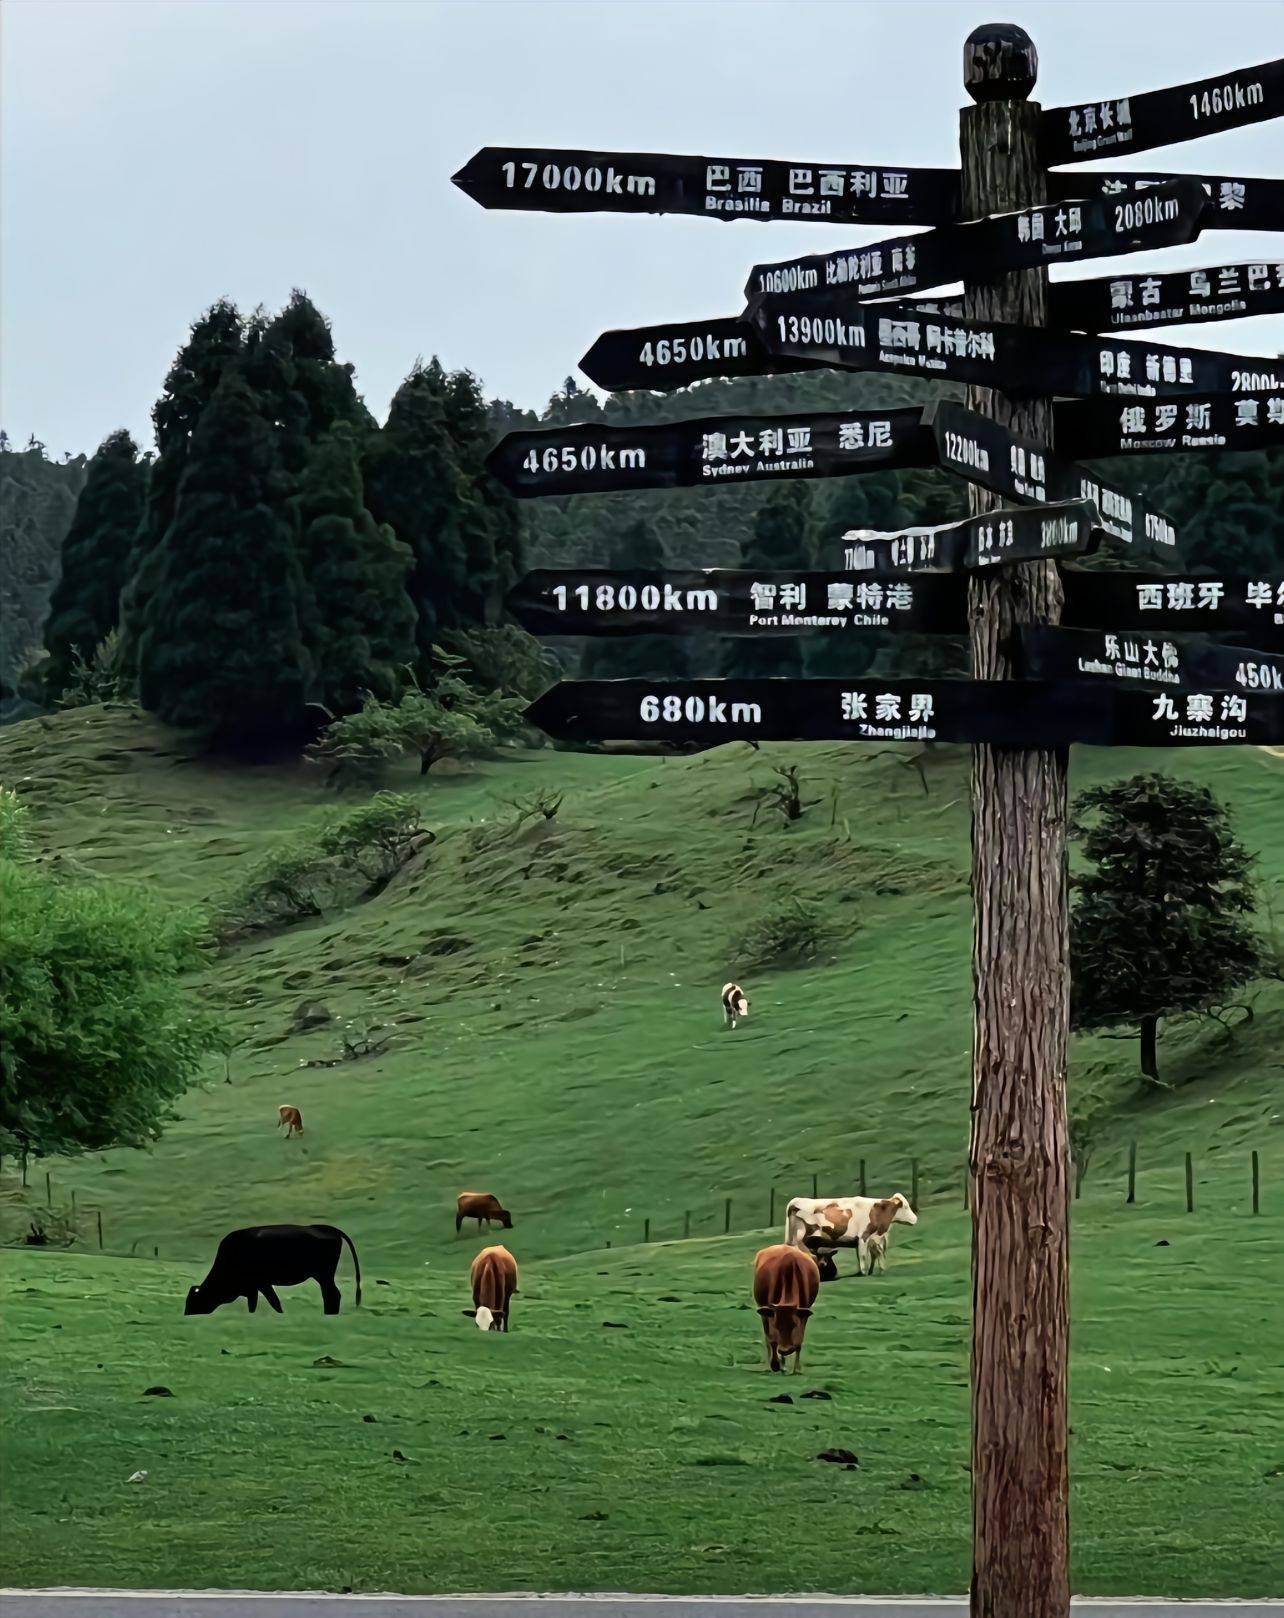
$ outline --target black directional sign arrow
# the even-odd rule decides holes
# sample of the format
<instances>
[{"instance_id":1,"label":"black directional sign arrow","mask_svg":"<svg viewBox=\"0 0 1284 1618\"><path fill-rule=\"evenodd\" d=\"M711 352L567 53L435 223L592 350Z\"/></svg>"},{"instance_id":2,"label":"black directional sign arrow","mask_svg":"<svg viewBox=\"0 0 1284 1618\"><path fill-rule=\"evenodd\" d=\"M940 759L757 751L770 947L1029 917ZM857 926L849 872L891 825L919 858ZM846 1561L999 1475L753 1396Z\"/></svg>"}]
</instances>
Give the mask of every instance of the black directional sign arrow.
<instances>
[{"instance_id":1,"label":"black directional sign arrow","mask_svg":"<svg viewBox=\"0 0 1284 1618\"><path fill-rule=\"evenodd\" d=\"M646 681L565 681L544 694L526 712L530 722L555 737L580 740L691 740L714 744L736 740L811 740L976 742L1027 747L1062 747L1075 743L1144 746L1274 743L1284 740L1284 696L1213 689L1192 693L1124 691L1085 681L855 680L765 680Z\"/></svg>"},{"instance_id":2,"label":"black directional sign arrow","mask_svg":"<svg viewBox=\"0 0 1284 1618\"><path fill-rule=\"evenodd\" d=\"M1099 512L1091 501L1083 500L987 512L955 523L891 533L856 529L843 534L843 565L850 570L881 573L943 573L981 570L997 564L1086 554L1097 546L1101 533Z\"/></svg>"},{"instance_id":3,"label":"black directional sign arrow","mask_svg":"<svg viewBox=\"0 0 1284 1618\"><path fill-rule=\"evenodd\" d=\"M1177 453L1213 449L1248 450L1284 447L1284 389L1277 393L1237 397L1222 395L1177 399L1059 401L1052 406L1056 443L1066 455L1081 459L1140 453Z\"/></svg>"},{"instance_id":4,"label":"black directional sign arrow","mask_svg":"<svg viewBox=\"0 0 1284 1618\"><path fill-rule=\"evenodd\" d=\"M1049 197L1061 201L1094 195L1116 199L1180 179L1197 178L1209 198L1211 206L1202 219L1202 229L1271 230L1284 229L1284 180L1274 178L1178 175L1171 173L1140 173L1074 169L1067 172L1053 172L1048 175Z\"/></svg>"},{"instance_id":5,"label":"black directional sign arrow","mask_svg":"<svg viewBox=\"0 0 1284 1618\"><path fill-rule=\"evenodd\" d=\"M816 220L829 223L936 224L958 217L961 179L957 170L684 155L489 146L477 152L453 178L453 183L486 208L572 213L596 211L687 214L722 220Z\"/></svg>"},{"instance_id":6,"label":"black directional sign arrow","mask_svg":"<svg viewBox=\"0 0 1284 1618\"><path fill-rule=\"evenodd\" d=\"M1035 329L994 321L975 321L941 313L928 313L913 303L862 304L824 292L789 297L761 296L745 313L767 351L853 370L884 370L999 388L1010 394L1052 393L1073 397L1284 391L1284 364L1247 356L1112 337L1106 342L1078 333Z\"/></svg>"},{"instance_id":7,"label":"black directional sign arrow","mask_svg":"<svg viewBox=\"0 0 1284 1618\"><path fill-rule=\"evenodd\" d=\"M1062 621L1065 626L1118 630L1142 630L1153 636L1176 631L1228 634L1245 646L1284 650L1284 574L1217 576L1164 576L1108 571L1062 571L1065 598Z\"/></svg>"},{"instance_id":8,"label":"black directional sign arrow","mask_svg":"<svg viewBox=\"0 0 1284 1618\"><path fill-rule=\"evenodd\" d=\"M719 487L766 479L827 477L880 469L931 465L935 457L931 439L922 429L922 411L918 407L877 412L860 411L774 416L743 415L710 417L646 427L617 428L592 425L508 434L489 454L486 468L516 495L523 497L652 488Z\"/></svg>"},{"instance_id":9,"label":"black directional sign arrow","mask_svg":"<svg viewBox=\"0 0 1284 1618\"><path fill-rule=\"evenodd\" d=\"M1010 500L1041 504L1051 500L1089 499L1096 505L1103 529L1142 555L1151 550L1173 559L1178 553L1178 536L1174 524L1160 512L1152 510L1140 495L1085 469L1061 460L1043 445L950 401L939 401L928 408L924 419L935 438L940 465Z\"/></svg>"},{"instance_id":10,"label":"black directional sign arrow","mask_svg":"<svg viewBox=\"0 0 1284 1618\"><path fill-rule=\"evenodd\" d=\"M1044 110L1040 125L1040 155L1045 165L1079 162L1097 156L1118 156L1175 143L1284 115L1284 58L1202 80L1131 96Z\"/></svg>"},{"instance_id":11,"label":"black directional sign arrow","mask_svg":"<svg viewBox=\"0 0 1284 1618\"><path fill-rule=\"evenodd\" d=\"M1201 635L1162 629L1148 631L1071 629L1029 625L1018 628L1021 671L1028 678L1104 679L1123 685L1221 688L1284 693L1284 656L1217 643Z\"/></svg>"},{"instance_id":12,"label":"black directional sign arrow","mask_svg":"<svg viewBox=\"0 0 1284 1618\"><path fill-rule=\"evenodd\" d=\"M1210 199L1197 180L1184 178L1121 199L1096 197L1043 205L858 248L755 265L745 286L746 297L767 294L784 297L835 289L859 298L899 295L964 279L991 278L1000 271L1079 261L1190 242L1199 236Z\"/></svg>"},{"instance_id":13,"label":"black directional sign arrow","mask_svg":"<svg viewBox=\"0 0 1284 1618\"><path fill-rule=\"evenodd\" d=\"M1051 325L1089 332L1120 332L1157 326L1225 320L1284 311L1284 257L1272 261L1247 262L1157 274L1130 274L1084 280L1056 282L1049 287L1049 317Z\"/></svg>"},{"instance_id":14,"label":"black directional sign arrow","mask_svg":"<svg viewBox=\"0 0 1284 1618\"><path fill-rule=\"evenodd\" d=\"M612 392L635 388L666 392L709 377L756 376L826 368L822 363L771 355L766 351L753 327L738 317L689 322L676 322L640 328L608 331L597 339L581 360L579 368L598 385Z\"/></svg>"}]
</instances>

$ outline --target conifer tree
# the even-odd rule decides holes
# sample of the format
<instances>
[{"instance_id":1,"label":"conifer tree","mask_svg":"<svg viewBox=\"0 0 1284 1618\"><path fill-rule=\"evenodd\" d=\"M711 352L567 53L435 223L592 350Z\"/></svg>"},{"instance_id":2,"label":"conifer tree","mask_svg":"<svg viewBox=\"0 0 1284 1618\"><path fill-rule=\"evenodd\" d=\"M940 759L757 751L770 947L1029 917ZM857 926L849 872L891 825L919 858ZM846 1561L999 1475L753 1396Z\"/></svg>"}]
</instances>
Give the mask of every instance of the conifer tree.
<instances>
[{"instance_id":1,"label":"conifer tree","mask_svg":"<svg viewBox=\"0 0 1284 1618\"><path fill-rule=\"evenodd\" d=\"M812 494L807 482L793 481L775 486L758 512L750 535L742 547L741 567L750 572L810 568L813 560L813 523ZM723 660L724 674L743 677L796 677L802 673L802 651L798 638L742 639L728 641Z\"/></svg>"},{"instance_id":2,"label":"conifer tree","mask_svg":"<svg viewBox=\"0 0 1284 1618\"><path fill-rule=\"evenodd\" d=\"M196 425L176 494L173 521L158 546L159 566L139 641L140 695L144 705L169 723L197 727L223 741L270 741L300 734L311 679L301 625L303 588L296 532L283 497L284 483L272 430L246 381L234 371L225 375Z\"/></svg>"},{"instance_id":3,"label":"conifer tree","mask_svg":"<svg viewBox=\"0 0 1284 1618\"><path fill-rule=\"evenodd\" d=\"M359 709L366 691L385 701L394 701L402 685L403 671L415 655L415 610L406 587L414 557L388 526L377 524L364 504L357 435L351 424L340 421L315 446L305 467L297 503L307 604L304 627L314 673L314 699L335 716Z\"/></svg>"},{"instance_id":4,"label":"conifer tree","mask_svg":"<svg viewBox=\"0 0 1284 1618\"><path fill-rule=\"evenodd\" d=\"M653 676L686 677L690 669L687 644L681 636L641 635L617 639L593 638L586 641L582 662L582 677L603 679ZM615 570L662 571L666 564L664 548L653 523L641 517L620 531L609 551L606 565Z\"/></svg>"},{"instance_id":5,"label":"conifer tree","mask_svg":"<svg viewBox=\"0 0 1284 1618\"><path fill-rule=\"evenodd\" d=\"M490 413L475 375L461 370L448 377L445 398L446 424L468 495L462 516L461 529L467 566L462 593L456 610L459 624L486 624L496 620L505 594L521 573L522 523L518 502L487 472L484 462L497 436L491 425Z\"/></svg>"},{"instance_id":6,"label":"conifer tree","mask_svg":"<svg viewBox=\"0 0 1284 1618\"><path fill-rule=\"evenodd\" d=\"M305 293L296 288L284 308L271 319L259 312L251 319L246 333L244 375L251 388L259 395L264 415L274 424L281 467L293 478L301 475L311 450L337 421L347 422L364 432L373 430L375 424L355 390L352 366L336 360L331 326Z\"/></svg>"},{"instance_id":7,"label":"conifer tree","mask_svg":"<svg viewBox=\"0 0 1284 1618\"><path fill-rule=\"evenodd\" d=\"M144 511L148 464L139 461L137 447L128 432L121 430L108 435L90 462L73 519L63 544L61 577L53 593L44 639L51 656L45 675L47 695L52 699L61 695L70 676L76 648L86 661L118 622L121 593L134 540Z\"/></svg>"}]
</instances>

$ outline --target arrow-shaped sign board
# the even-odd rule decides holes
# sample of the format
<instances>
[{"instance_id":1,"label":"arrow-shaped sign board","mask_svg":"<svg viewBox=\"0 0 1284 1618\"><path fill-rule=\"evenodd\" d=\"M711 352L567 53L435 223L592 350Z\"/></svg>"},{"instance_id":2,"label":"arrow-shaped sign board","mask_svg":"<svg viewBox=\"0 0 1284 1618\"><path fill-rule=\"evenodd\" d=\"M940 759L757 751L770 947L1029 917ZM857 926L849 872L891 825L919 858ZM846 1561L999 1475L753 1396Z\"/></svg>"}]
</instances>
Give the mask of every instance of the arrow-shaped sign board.
<instances>
[{"instance_id":1,"label":"arrow-shaped sign board","mask_svg":"<svg viewBox=\"0 0 1284 1618\"><path fill-rule=\"evenodd\" d=\"M1047 175L1049 197L1062 201L1091 196L1120 198L1180 179L1198 179L1210 201L1210 208L1202 218L1202 229L1271 230L1284 229L1284 180L1274 178L1182 175L1158 172L1145 173L1074 169L1067 172L1052 172Z\"/></svg>"},{"instance_id":2,"label":"arrow-shaped sign board","mask_svg":"<svg viewBox=\"0 0 1284 1618\"><path fill-rule=\"evenodd\" d=\"M1058 282L1049 287L1049 319L1051 326L1089 332L1120 332L1158 326L1223 320L1284 312L1284 256L1275 261L1246 262L1153 274L1128 273L1110 277Z\"/></svg>"},{"instance_id":3,"label":"arrow-shaped sign board","mask_svg":"<svg viewBox=\"0 0 1284 1618\"><path fill-rule=\"evenodd\" d=\"M1063 454L1076 458L1108 457L1126 454L1179 453L1210 449L1248 450L1284 448L1284 392L1236 397L1221 395L1181 399L1095 400L1060 401L1053 405L1054 437Z\"/></svg>"},{"instance_id":4,"label":"arrow-shaped sign board","mask_svg":"<svg viewBox=\"0 0 1284 1618\"><path fill-rule=\"evenodd\" d=\"M1079 162L1095 156L1116 156L1171 144L1284 115L1284 58L1177 86L1129 96L1044 110L1040 124L1040 155L1045 165Z\"/></svg>"},{"instance_id":5,"label":"arrow-shaped sign board","mask_svg":"<svg viewBox=\"0 0 1284 1618\"><path fill-rule=\"evenodd\" d=\"M1083 681L859 680L718 680L662 682L631 680L561 682L527 709L528 721L556 737L579 740L657 741L812 740L967 742L1056 749L1080 742L1102 745L1154 746L1277 743L1284 740L1284 696L1213 689L1192 693L1125 691Z\"/></svg>"},{"instance_id":6,"label":"arrow-shaped sign board","mask_svg":"<svg viewBox=\"0 0 1284 1618\"><path fill-rule=\"evenodd\" d=\"M1018 628L1022 675L1037 679L1102 679L1131 686L1208 687L1284 693L1284 656L1217 643L1201 635L1165 630L1143 633L1128 629L1094 630L1025 625Z\"/></svg>"},{"instance_id":7,"label":"arrow-shaped sign board","mask_svg":"<svg viewBox=\"0 0 1284 1618\"><path fill-rule=\"evenodd\" d=\"M890 297L962 280L992 278L997 272L1087 260L1191 242L1198 236L1209 207L1209 197L1196 179L1177 180L1122 199L1094 197L1039 206L858 248L754 265L744 289L747 299L764 294L784 298L820 291L841 291L857 298Z\"/></svg>"},{"instance_id":8,"label":"arrow-shaped sign board","mask_svg":"<svg viewBox=\"0 0 1284 1618\"><path fill-rule=\"evenodd\" d=\"M827 368L824 363L768 354L751 324L738 317L717 317L697 322L674 322L639 328L608 331L596 339L578 366L593 381L608 391L639 389L668 392L711 377L757 376Z\"/></svg>"},{"instance_id":9,"label":"arrow-shaped sign board","mask_svg":"<svg viewBox=\"0 0 1284 1618\"><path fill-rule=\"evenodd\" d=\"M925 421L934 435L941 466L997 494L1023 504L1088 499L1097 507L1103 529L1141 554L1151 549L1171 559L1178 555L1178 537L1174 524L1160 512L1153 511L1141 496L1081 467L1063 461L1045 446L950 401L937 401L925 412Z\"/></svg>"},{"instance_id":10,"label":"arrow-shaped sign board","mask_svg":"<svg viewBox=\"0 0 1284 1618\"><path fill-rule=\"evenodd\" d=\"M1284 574L1201 576L1192 575L1162 576L1117 571L1079 571L1068 568L1061 572L1065 596L1061 622L1068 627L1142 631L1150 638L1181 632L1230 634L1242 645L1284 651Z\"/></svg>"},{"instance_id":11,"label":"arrow-shaped sign board","mask_svg":"<svg viewBox=\"0 0 1284 1618\"><path fill-rule=\"evenodd\" d=\"M893 533L854 529L843 534L843 565L852 571L883 573L944 573L982 570L997 564L1080 555L1095 550L1100 537L1100 518L1095 506L1087 500L991 511L950 524L916 528Z\"/></svg>"},{"instance_id":12,"label":"arrow-shaped sign board","mask_svg":"<svg viewBox=\"0 0 1284 1618\"><path fill-rule=\"evenodd\" d=\"M615 428L592 424L508 434L487 457L487 469L516 495L525 497L654 488L721 487L767 479L826 477L888 468L929 466L935 458L930 437L923 431L920 407L877 412L861 411L774 416L739 415L703 418L645 427Z\"/></svg>"}]
</instances>

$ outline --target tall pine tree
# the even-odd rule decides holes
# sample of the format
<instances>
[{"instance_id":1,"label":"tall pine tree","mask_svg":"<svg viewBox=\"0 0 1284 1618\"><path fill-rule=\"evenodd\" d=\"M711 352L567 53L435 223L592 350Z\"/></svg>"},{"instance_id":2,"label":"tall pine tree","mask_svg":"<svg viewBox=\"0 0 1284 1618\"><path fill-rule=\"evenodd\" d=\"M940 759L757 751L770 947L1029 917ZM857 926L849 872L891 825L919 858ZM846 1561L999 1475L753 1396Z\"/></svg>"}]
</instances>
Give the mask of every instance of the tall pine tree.
<instances>
[{"instance_id":1,"label":"tall pine tree","mask_svg":"<svg viewBox=\"0 0 1284 1618\"><path fill-rule=\"evenodd\" d=\"M582 661L582 677L602 679L659 676L683 678L690 672L687 644L683 638L675 636L641 635L616 639L594 638L586 640ZM655 572L663 570L666 564L664 547L653 523L642 517L619 531L609 551L606 565L613 569Z\"/></svg>"},{"instance_id":2,"label":"tall pine tree","mask_svg":"<svg viewBox=\"0 0 1284 1618\"><path fill-rule=\"evenodd\" d=\"M45 674L47 695L53 700L62 694L71 675L77 650L87 663L96 647L116 626L129 558L145 505L148 464L139 461L137 448L129 433L121 429L105 439L90 462L71 525L63 544L61 577L53 593L44 641L51 655Z\"/></svg>"},{"instance_id":3,"label":"tall pine tree","mask_svg":"<svg viewBox=\"0 0 1284 1618\"><path fill-rule=\"evenodd\" d=\"M784 569L809 569L813 560L813 516L811 488L805 481L791 481L775 486L758 512L750 535L742 547L741 567L751 572ZM723 657L723 672L732 677L796 677L802 673L802 649L797 637L728 640ZM805 610L811 610L815 604L807 602Z\"/></svg>"},{"instance_id":4,"label":"tall pine tree","mask_svg":"<svg viewBox=\"0 0 1284 1618\"><path fill-rule=\"evenodd\" d=\"M376 523L364 503L357 434L350 424L339 421L314 448L304 469L297 506L306 584L305 633L314 674L314 699L335 716L358 710L367 689L386 702L395 699L403 682L402 670L414 661L416 611L406 588L414 557L388 526Z\"/></svg>"},{"instance_id":5,"label":"tall pine tree","mask_svg":"<svg viewBox=\"0 0 1284 1618\"><path fill-rule=\"evenodd\" d=\"M468 371L459 371L448 376L445 394L445 419L468 496L462 516L461 530L467 567L457 611L460 624L489 624L497 619L504 596L522 570L522 522L518 502L485 470L485 459L495 440L488 408L476 378Z\"/></svg>"},{"instance_id":6,"label":"tall pine tree","mask_svg":"<svg viewBox=\"0 0 1284 1618\"><path fill-rule=\"evenodd\" d=\"M173 519L158 548L159 565L139 640L139 690L144 705L169 723L197 727L225 742L276 741L301 733L311 672L300 623L304 587L298 560L298 538L283 497L285 485L272 428L261 413L257 397L238 373L226 373L195 427L176 494Z\"/></svg>"}]
</instances>

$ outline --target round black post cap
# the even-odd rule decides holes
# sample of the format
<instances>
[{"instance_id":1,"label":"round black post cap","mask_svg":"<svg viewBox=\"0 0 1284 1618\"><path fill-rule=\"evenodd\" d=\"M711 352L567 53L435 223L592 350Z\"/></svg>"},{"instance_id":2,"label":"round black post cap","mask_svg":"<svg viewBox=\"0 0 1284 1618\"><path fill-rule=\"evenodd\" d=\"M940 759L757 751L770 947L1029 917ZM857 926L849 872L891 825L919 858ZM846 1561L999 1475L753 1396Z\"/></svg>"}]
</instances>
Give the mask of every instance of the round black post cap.
<instances>
[{"instance_id":1,"label":"round black post cap","mask_svg":"<svg viewBox=\"0 0 1284 1618\"><path fill-rule=\"evenodd\" d=\"M1021 100L1029 96L1037 81L1038 63L1037 49L1028 33L1016 24L993 23L980 26L969 35L964 45L964 85L969 95L977 102L997 100Z\"/></svg>"}]
</instances>

